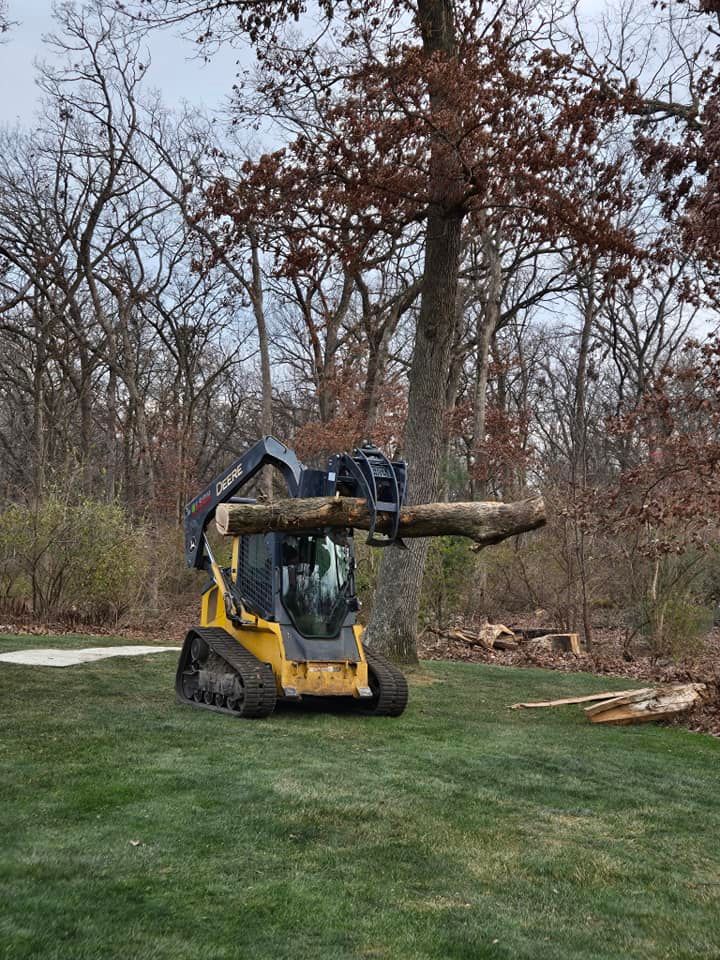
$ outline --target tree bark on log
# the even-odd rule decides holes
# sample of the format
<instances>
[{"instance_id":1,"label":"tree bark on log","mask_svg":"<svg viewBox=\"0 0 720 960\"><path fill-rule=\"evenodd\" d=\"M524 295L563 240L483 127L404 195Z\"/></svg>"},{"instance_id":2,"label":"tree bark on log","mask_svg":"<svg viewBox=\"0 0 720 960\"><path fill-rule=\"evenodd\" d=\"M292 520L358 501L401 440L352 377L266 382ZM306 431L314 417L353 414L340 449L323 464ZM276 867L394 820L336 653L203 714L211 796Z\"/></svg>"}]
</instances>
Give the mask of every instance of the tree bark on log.
<instances>
[{"instance_id":1,"label":"tree bark on log","mask_svg":"<svg viewBox=\"0 0 720 960\"><path fill-rule=\"evenodd\" d=\"M456 535L467 537L483 546L495 544L507 538L542 526L546 520L544 501L539 497L511 503L483 502L449 503L435 503L406 506L401 509L399 535L404 538ZM247 504L219 504L216 513L217 531L223 535L248 535L275 531L292 533L324 528L353 528L369 530L371 517L364 499L343 497L285 499L269 503ZM376 532L387 533L391 528L390 516L380 513L377 519Z\"/></svg>"}]
</instances>

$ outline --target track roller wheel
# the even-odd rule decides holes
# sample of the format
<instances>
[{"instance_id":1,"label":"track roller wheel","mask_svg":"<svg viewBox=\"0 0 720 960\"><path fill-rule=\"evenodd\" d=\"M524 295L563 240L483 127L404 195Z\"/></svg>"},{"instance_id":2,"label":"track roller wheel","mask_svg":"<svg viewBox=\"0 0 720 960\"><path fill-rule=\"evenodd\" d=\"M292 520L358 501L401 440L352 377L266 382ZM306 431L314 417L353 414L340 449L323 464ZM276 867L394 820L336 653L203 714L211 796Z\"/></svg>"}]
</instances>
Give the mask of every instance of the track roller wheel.
<instances>
[{"instance_id":1,"label":"track roller wheel","mask_svg":"<svg viewBox=\"0 0 720 960\"><path fill-rule=\"evenodd\" d=\"M199 636L193 635L191 640L189 653L192 667L196 669L200 669L204 665L208 658L210 651L208 644Z\"/></svg>"}]
</instances>

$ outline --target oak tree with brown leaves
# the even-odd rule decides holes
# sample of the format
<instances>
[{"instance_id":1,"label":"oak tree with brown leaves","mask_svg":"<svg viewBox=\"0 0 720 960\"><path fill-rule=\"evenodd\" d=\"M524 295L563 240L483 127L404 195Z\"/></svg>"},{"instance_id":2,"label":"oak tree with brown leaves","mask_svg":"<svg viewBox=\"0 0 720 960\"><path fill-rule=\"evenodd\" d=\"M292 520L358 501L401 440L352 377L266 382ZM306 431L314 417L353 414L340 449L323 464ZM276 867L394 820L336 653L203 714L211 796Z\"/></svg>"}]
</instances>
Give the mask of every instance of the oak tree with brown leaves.
<instances>
[{"instance_id":1,"label":"oak tree with brown leaves","mask_svg":"<svg viewBox=\"0 0 720 960\"><path fill-rule=\"evenodd\" d=\"M494 8L481 3L428 0L398 4L382 1L320 5L325 19L320 36L299 38L285 27L299 19L300 31L309 29L300 3L199 3L171 0L140 5L135 14L151 22L202 23L201 38L207 43L243 33L254 45L261 69L257 81L240 85L236 102L238 119L257 123L269 118L282 127L286 145L246 164L239 182L220 180L209 197L214 217L230 217L240 238L250 222L269 230L281 224L291 237L285 267L288 272L307 270L325 244L333 244L351 272L406 232L423 225L424 266L409 378L408 411L401 451L410 463L410 502L433 501L441 493L448 377L457 315L456 305L465 226L500 215L528 217L537 236L572 236L579 245L602 249L632 246L598 206L590 219L568 184L577 170L590 169L611 183L615 170L598 156L598 137L618 107L601 86L576 71L570 54L553 52L548 40L553 28L551 12L523 2ZM420 541L404 553L386 552L369 630L370 642L400 660L413 660L420 587L427 545Z\"/></svg>"}]
</instances>

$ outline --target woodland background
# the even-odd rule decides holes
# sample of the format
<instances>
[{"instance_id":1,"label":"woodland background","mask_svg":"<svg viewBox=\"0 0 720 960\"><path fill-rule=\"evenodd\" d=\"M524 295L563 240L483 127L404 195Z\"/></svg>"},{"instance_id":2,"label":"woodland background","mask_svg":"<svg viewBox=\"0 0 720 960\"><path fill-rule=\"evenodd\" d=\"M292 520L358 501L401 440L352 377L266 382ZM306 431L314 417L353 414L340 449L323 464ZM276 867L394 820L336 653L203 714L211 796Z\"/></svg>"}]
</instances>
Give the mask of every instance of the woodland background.
<instances>
[{"instance_id":1,"label":"woodland background","mask_svg":"<svg viewBox=\"0 0 720 960\"><path fill-rule=\"evenodd\" d=\"M720 225L719 4L616 2L592 16L574 3L343 3L306 10L296 3L61 3L39 77L45 101L40 118L0 132L0 613L85 623L163 622L200 586L183 565L180 527L184 503L260 435L273 432L311 463L370 438L423 476L436 463L435 494L452 499L513 499L541 491L551 514L546 529L477 554L463 541L446 538L430 545L419 603L422 625L543 613L547 622L582 631L589 645L606 626L663 657L692 654L710 627L720 591L718 464L720 457L719 229ZM250 43L257 60L237 77L229 105L215 115L167 109L147 84L146 30L183 28L207 56L220 43ZM358 575L368 614L381 563L372 551L361 548ZM407 413L424 389L442 407L437 434ZM453 20L452 37L433 51L435 17ZM430 292L440 277L454 293L433 308ZM0 6L5 44L12 44L12 10ZM454 229L437 242L433 216ZM444 257L454 243L456 272Z\"/></svg>"}]
</instances>

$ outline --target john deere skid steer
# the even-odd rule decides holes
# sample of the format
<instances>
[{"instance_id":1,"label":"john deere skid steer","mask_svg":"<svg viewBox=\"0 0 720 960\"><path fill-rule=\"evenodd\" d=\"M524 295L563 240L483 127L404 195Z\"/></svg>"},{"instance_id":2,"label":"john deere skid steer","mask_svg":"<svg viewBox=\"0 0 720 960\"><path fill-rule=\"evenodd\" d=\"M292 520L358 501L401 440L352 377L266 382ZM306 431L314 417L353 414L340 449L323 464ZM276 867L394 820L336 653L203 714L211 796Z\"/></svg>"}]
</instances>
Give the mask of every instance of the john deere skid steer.
<instances>
[{"instance_id":1,"label":"john deere skid steer","mask_svg":"<svg viewBox=\"0 0 720 960\"><path fill-rule=\"evenodd\" d=\"M304 531L300 534L273 533L233 537L230 567L221 567L213 555L205 533L220 503L253 503L251 499L237 497L238 492L267 464L281 472L291 497L364 496L373 518L380 512L392 518L390 535L380 539L370 530L369 542L378 545L401 545L397 533L406 486L406 463L389 461L377 448L368 446L330 458L326 471L304 467L292 451L274 437L264 437L188 504L185 513L185 544L187 565L207 571L211 577L202 594L200 624L189 631L183 645L176 677L176 690L179 701L203 709L250 719L271 715L279 698L293 702L306 697L343 698L365 714L397 717L405 710L408 694L406 679L394 665L362 645L362 628L355 622L359 606L355 591L353 535L352 529Z\"/></svg>"}]
</instances>

